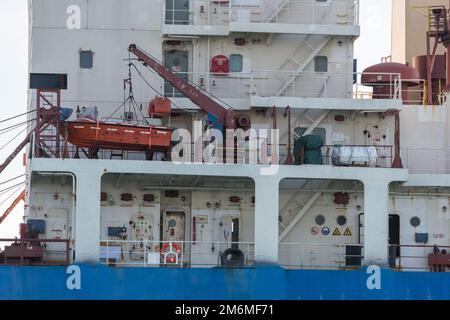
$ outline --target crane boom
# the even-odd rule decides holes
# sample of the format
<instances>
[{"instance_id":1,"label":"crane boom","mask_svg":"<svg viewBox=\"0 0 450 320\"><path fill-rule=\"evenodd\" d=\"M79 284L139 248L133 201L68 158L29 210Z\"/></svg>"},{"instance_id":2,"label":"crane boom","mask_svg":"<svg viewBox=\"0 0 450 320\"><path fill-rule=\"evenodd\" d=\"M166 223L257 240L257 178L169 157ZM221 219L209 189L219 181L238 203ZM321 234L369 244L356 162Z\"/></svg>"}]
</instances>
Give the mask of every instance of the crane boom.
<instances>
[{"instance_id":1,"label":"crane boom","mask_svg":"<svg viewBox=\"0 0 450 320\"><path fill-rule=\"evenodd\" d=\"M23 190L19 195L7 209L4 213L0 218L0 224L2 223L13 210L21 200L25 201L25 190Z\"/></svg>"},{"instance_id":2,"label":"crane boom","mask_svg":"<svg viewBox=\"0 0 450 320\"><path fill-rule=\"evenodd\" d=\"M250 125L250 121L248 117L244 115L236 117L234 110L225 108L195 86L185 79L177 74L142 50L138 48L134 43L129 46L129 51L132 53L147 66L151 68L159 74L164 79L203 110L211 114L218 119L218 121L228 129L236 129L236 124L241 127L247 127Z\"/></svg>"},{"instance_id":3,"label":"crane boom","mask_svg":"<svg viewBox=\"0 0 450 320\"><path fill-rule=\"evenodd\" d=\"M0 175L4 170L13 160L19 153L30 141L33 131L30 131L24 139L16 148L5 160L0 166Z\"/></svg>"}]
</instances>

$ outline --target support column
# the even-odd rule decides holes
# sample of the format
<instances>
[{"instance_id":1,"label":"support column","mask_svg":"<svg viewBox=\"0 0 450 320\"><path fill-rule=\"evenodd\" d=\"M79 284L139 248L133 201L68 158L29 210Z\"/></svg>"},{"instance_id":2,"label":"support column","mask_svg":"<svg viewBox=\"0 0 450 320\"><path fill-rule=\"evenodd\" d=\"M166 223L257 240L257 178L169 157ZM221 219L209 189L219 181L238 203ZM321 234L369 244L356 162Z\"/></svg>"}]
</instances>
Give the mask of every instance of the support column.
<instances>
[{"instance_id":1,"label":"support column","mask_svg":"<svg viewBox=\"0 0 450 320\"><path fill-rule=\"evenodd\" d=\"M75 258L75 263L99 263L100 232L100 204L101 182L101 174L94 172L77 172L76 177L75 219L75 240L74 244Z\"/></svg>"},{"instance_id":2,"label":"support column","mask_svg":"<svg viewBox=\"0 0 450 320\"><path fill-rule=\"evenodd\" d=\"M366 265L388 266L388 248L389 226L389 185L390 181L380 180L369 180L364 182L364 260Z\"/></svg>"},{"instance_id":3,"label":"support column","mask_svg":"<svg viewBox=\"0 0 450 320\"><path fill-rule=\"evenodd\" d=\"M255 179L255 263L263 263L278 264L278 227L279 205L279 180L274 176L262 176Z\"/></svg>"}]
</instances>

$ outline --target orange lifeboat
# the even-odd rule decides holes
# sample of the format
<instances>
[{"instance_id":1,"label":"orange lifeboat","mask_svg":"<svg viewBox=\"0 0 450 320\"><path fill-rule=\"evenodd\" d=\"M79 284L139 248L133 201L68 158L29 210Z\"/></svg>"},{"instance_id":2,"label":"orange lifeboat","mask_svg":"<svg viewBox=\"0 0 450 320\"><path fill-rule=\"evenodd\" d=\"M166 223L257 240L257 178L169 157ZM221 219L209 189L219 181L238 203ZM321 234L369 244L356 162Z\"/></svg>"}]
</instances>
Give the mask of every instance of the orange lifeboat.
<instances>
[{"instance_id":1,"label":"orange lifeboat","mask_svg":"<svg viewBox=\"0 0 450 320\"><path fill-rule=\"evenodd\" d=\"M113 124L101 122L73 121L65 123L63 136L67 139L68 142L78 147L85 148L92 148L121 150L140 151L145 151L150 149L159 150L165 150L169 148L171 144L171 129L166 127L158 126L140 126L124 124Z\"/></svg>"},{"instance_id":2,"label":"orange lifeboat","mask_svg":"<svg viewBox=\"0 0 450 320\"><path fill-rule=\"evenodd\" d=\"M137 151L166 151L171 145L172 129L161 125L146 125L96 121L98 113L96 106L95 108L83 108L83 112L77 111L78 116L77 120L64 122L64 118L68 118L72 112L67 112L61 115L63 123L61 127L61 135L71 144L81 148ZM159 118L162 116L171 114L171 103L168 98L157 97L151 101L150 100L148 113L151 118Z\"/></svg>"}]
</instances>

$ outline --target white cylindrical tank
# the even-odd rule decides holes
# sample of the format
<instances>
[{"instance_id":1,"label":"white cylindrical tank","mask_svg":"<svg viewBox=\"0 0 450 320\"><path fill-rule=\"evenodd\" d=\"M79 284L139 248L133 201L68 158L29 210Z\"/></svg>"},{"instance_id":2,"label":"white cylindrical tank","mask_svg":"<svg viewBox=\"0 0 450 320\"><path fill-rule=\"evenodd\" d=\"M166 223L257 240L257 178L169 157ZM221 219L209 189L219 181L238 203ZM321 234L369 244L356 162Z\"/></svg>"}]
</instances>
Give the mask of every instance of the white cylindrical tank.
<instances>
[{"instance_id":1,"label":"white cylindrical tank","mask_svg":"<svg viewBox=\"0 0 450 320\"><path fill-rule=\"evenodd\" d=\"M332 157L333 165L338 166L368 166L372 167L376 166L377 160L377 151L375 147L365 147L343 146L339 146L337 147L333 147Z\"/></svg>"}]
</instances>

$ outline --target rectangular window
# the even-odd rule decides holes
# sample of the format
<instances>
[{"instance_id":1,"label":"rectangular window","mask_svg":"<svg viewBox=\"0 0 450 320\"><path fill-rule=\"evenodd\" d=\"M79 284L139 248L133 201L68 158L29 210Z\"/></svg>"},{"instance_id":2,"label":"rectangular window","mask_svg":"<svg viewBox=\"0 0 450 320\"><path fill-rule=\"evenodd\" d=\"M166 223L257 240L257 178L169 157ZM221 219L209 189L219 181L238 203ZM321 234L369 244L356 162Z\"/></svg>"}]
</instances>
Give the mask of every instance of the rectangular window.
<instances>
[{"instance_id":1,"label":"rectangular window","mask_svg":"<svg viewBox=\"0 0 450 320\"><path fill-rule=\"evenodd\" d=\"M84 69L89 69L93 68L93 52L89 50L88 51L82 50L80 50L80 67Z\"/></svg>"},{"instance_id":2,"label":"rectangular window","mask_svg":"<svg viewBox=\"0 0 450 320\"><path fill-rule=\"evenodd\" d=\"M243 59L242 55L238 54L231 54L230 57L230 72L242 72L243 68Z\"/></svg>"},{"instance_id":3,"label":"rectangular window","mask_svg":"<svg viewBox=\"0 0 450 320\"><path fill-rule=\"evenodd\" d=\"M326 56L316 56L315 59L315 72L328 72L328 57Z\"/></svg>"}]
</instances>

